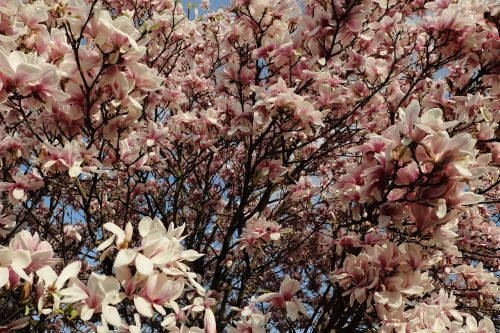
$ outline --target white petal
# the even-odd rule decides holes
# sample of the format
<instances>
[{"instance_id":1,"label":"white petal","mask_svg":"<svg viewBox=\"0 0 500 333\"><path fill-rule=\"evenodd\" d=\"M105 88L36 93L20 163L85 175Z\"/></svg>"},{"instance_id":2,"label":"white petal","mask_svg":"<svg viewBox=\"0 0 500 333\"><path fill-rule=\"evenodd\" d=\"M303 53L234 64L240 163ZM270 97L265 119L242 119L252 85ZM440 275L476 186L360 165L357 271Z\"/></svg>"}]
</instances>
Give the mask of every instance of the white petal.
<instances>
[{"instance_id":1,"label":"white petal","mask_svg":"<svg viewBox=\"0 0 500 333\"><path fill-rule=\"evenodd\" d=\"M57 277L57 275L53 269L49 266L44 266L44 267L36 271L36 273L44 282L46 286L51 285L56 281Z\"/></svg>"},{"instance_id":2,"label":"white petal","mask_svg":"<svg viewBox=\"0 0 500 333\"><path fill-rule=\"evenodd\" d=\"M16 251L12 253L12 265L21 268L26 268L30 265L32 260L30 252L26 250L16 250Z\"/></svg>"},{"instance_id":3,"label":"white petal","mask_svg":"<svg viewBox=\"0 0 500 333\"><path fill-rule=\"evenodd\" d=\"M153 272L153 262L142 254L138 253L136 258L135 261L135 265L137 269L138 272L142 274L147 276Z\"/></svg>"},{"instance_id":4,"label":"white petal","mask_svg":"<svg viewBox=\"0 0 500 333\"><path fill-rule=\"evenodd\" d=\"M440 220L441 219L446 215L447 211L446 201L443 199L439 199L438 202L438 204L436 212L436 218L437 216Z\"/></svg>"},{"instance_id":5,"label":"white petal","mask_svg":"<svg viewBox=\"0 0 500 333\"><path fill-rule=\"evenodd\" d=\"M9 280L9 269L5 267L0 267L0 288L1 288L5 285L6 285Z\"/></svg>"},{"instance_id":6,"label":"white petal","mask_svg":"<svg viewBox=\"0 0 500 333\"><path fill-rule=\"evenodd\" d=\"M201 254L194 250L185 250L187 251L183 251L182 254L181 259L183 259L189 261L193 261L203 256L203 254Z\"/></svg>"},{"instance_id":7,"label":"white petal","mask_svg":"<svg viewBox=\"0 0 500 333\"><path fill-rule=\"evenodd\" d=\"M64 268L56 282L56 286L58 290L62 288L67 280L73 277L77 276L81 268L81 261L77 261L70 264L66 267Z\"/></svg>"},{"instance_id":8,"label":"white petal","mask_svg":"<svg viewBox=\"0 0 500 333\"><path fill-rule=\"evenodd\" d=\"M87 304L84 304L81 309L81 311L80 318L85 321L86 321L90 320L94 312L94 310L93 308L89 308Z\"/></svg>"},{"instance_id":9,"label":"white petal","mask_svg":"<svg viewBox=\"0 0 500 333\"><path fill-rule=\"evenodd\" d=\"M434 123L439 121L442 120L442 110L438 108L433 108L424 112L421 117L421 121L424 123L429 123L434 124Z\"/></svg>"},{"instance_id":10,"label":"white petal","mask_svg":"<svg viewBox=\"0 0 500 333\"><path fill-rule=\"evenodd\" d=\"M21 188L15 188L12 193L13 197L17 200L21 200L23 199L25 194L23 189Z\"/></svg>"},{"instance_id":11,"label":"white petal","mask_svg":"<svg viewBox=\"0 0 500 333\"><path fill-rule=\"evenodd\" d=\"M113 236L109 238L98 246L97 249L97 251L102 251L110 246L113 242L115 238L115 235L113 235Z\"/></svg>"},{"instance_id":12,"label":"white petal","mask_svg":"<svg viewBox=\"0 0 500 333\"><path fill-rule=\"evenodd\" d=\"M158 312L164 316L166 315L166 312L162 305L157 304L153 304L154 309Z\"/></svg>"},{"instance_id":13,"label":"white petal","mask_svg":"<svg viewBox=\"0 0 500 333\"><path fill-rule=\"evenodd\" d=\"M153 313L152 308L150 303L149 303L143 298L137 295L134 299L134 304L138 312L143 316L148 317L152 317Z\"/></svg>"},{"instance_id":14,"label":"white petal","mask_svg":"<svg viewBox=\"0 0 500 333\"><path fill-rule=\"evenodd\" d=\"M467 177L471 177L472 175L472 174L468 168L463 166L458 163L454 163L453 166L456 168L457 172L463 176Z\"/></svg>"},{"instance_id":15,"label":"white petal","mask_svg":"<svg viewBox=\"0 0 500 333\"><path fill-rule=\"evenodd\" d=\"M78 165L74 164L69 170L68 173L71 178L75 178L79 176L81 174L82 170L82 168Z\"/></svg>"},{"instance_id":16,"label":"white petal","mask_svg":"<svg viewBox=\"0 0 500 333\"><path fill-rule=\"evenodd\" d=\"M216 324L215 317L211 309L209 308L207 309L206 309L204 317L204 325L205 333L216 333Z\"/></svg>"},{"instance_id":17,"label":"white petal","mask_svg":"<svg viewBox=\"0 0 500 333\"><path fill-rule=\"evenodd\" d=\"M89 296L80 288L76 286L71 286L71 287L64 289L60 291L60 295L63 296L62 303L74 303L85 299Z\"/></svg>"},{"instance_id":18,"label":"white petal","mask_svg":"<svg viewBox=\"0 0 500 333\"><path fill-rule=\"evenodd\" d=\"M115 224L110 222L104 224L103 227L117 236L119 237L117 238L121 238L123 239L126 233Z\"/></svg>"},{"instance_id":19,"label":"white petal","mask_svg":"<svg viewBox=\"0 0 500 333\"><path fill-rule=\"evenodd\" d=\"M135 259L136 253L134 250L126 249L124 249L119 251L117 256L115 260L114 267L119 267L128 265Z\"/></svg>"},{"instance_id":20,"label":"white petal","mask_svg":"<svg viewBox=\"0 0 500 333\"><path fill-rule=\"evenodd\" d=\"M103 306L103 315L106 321L112 325L116 327L120 327L122 323L121 320L118 310L114 307L105 305L107 306Z\"/></svg>"},{"instance_id":21,"label":"white petal","mask_svg":"<svg viewBox=\"0 0 500 333\"><path fill-rule=\"evenodd\" d=\"M142 219L139 224L139 232L142 237L144 237L148 235L150 230L153 223L153 221L150 217L146 217Z\"/></svg>"},{"instance_id":22,"label":"white petal","mask_svg":"<svg viewBox=\"0 0 500 333\"><path fill-rule=\"evenodd\" d=\"M467 205L476 204L480 202L484 201L484 197L478 194L471 192L466 192L459 196L460 204L463 205Z\"/></svg>"}]
</instances>

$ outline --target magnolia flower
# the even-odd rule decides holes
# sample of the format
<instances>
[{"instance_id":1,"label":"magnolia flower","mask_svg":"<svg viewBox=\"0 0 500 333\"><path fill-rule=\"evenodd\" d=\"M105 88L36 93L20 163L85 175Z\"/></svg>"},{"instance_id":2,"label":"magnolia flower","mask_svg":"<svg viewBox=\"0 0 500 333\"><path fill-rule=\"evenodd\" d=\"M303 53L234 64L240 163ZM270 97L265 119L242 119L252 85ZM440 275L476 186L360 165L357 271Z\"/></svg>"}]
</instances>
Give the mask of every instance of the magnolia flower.
<instances>
[{"instance_id":1,"label":"magnolia flower","mask_svg":"<svg viewBox=\"0 0 500 333\"><path fill-rule=\"evenodd\" d=\"M159 143L161 143L166 139L168 132L169 134L169 129L167 128L159 128L157 124L154 122L150 121L148 125L148 133L145 133L142 139L142 140L146 142L146 147L151 147Z\"/></svg>"},{"instance_id":2,"label":"magnolia flower","mask_svg":"<svg viewBox=\"0 0 500 333\"><path fill-rule=\"evenodd\" d=\"M433 135L424 141L417 147L416 154L417 159L423 164L425 169L430 171L437 166L443 169L445 173L448 177L471 177L472 174L468 167L472 162L475 156L475 146L476 142L469 133L460 133L450 138L447 132L440 132L439 134Z\"/></svg>"},{"instance_id":3,"label":"magnolia flower","mask_svg":"<svg viewBox=\"0 0 500 333\"><path fill-rule=\"evenodd\" d=\"M286 188L290 191L290 197L289 195L290 200L295 201L299 201L301 200L308 201L317 194L320 190L320 188L313 185L309 177L301 176L296 184L290 185Z\"/></svg>"},{"instance_id":4,"label":"magnolia flower","mask_svg":"<svg viewBox=\"0 0 500 333\"><path fill-rule=\"evenodd\" d=\"M227 333L245 333L249 332L258 333L264 333L266 332L265 328L266 324L270 317L270 313L264 315L257 307L255 303L258 300L252 297L250 303L242 309L240 309L232 306L231 310L239 312L240 320L233 323L234 327L230 327Z\"/></svg>"},{"instance_id":5,"label":"magnolia flower","mask_svg":"<svg viewBox=\"0 0 500 333\"><path fill-rule=\"evenodd\" d=\"M129 265L130 263L134 262L137 269L141 274L147 275L151 273L153 269L153 263L136 250L127 248L132 237L133 228L130 222L126 224L125 232L113 223L106 223L103 227L113 233L113 236L101 244L97 249L98 251L102 251L110 246L112 242L116 239L116 246L119 250L119 251L114 262L114 267L117 268Z\"/></svg>"},{"instance_id":6,"label":"magnolia flower","mask_svg":"<svg viewBox=\"0 0 500 333\"><path fill-rule=\"evenodd\" d=\"M137 44L136 40L141 34L135 29L134 24L131 18L124 16L120 16L115 19L113 19L108 11L103 10L99 12L97 32L94 42L101 47L104 52L110 52L117 51L122 54L126 54L127 60L131 62L138 60L143 55L146 50L146 48Z\"/></svg>"},{"instance_id":7,"label":"magnolia flower","mask_svg":"<svg viewBox=\"0 0 500 333\"><path fill-rule=\"evenodd\" d=\"M142 274L138 273L132 275L130 270L128 266L119 267L115 268L115 273L116 277L122 286L125 291L125 296L130 299L132 299L133 295L141 281L142 281L146 278Z\"/></svg>"},{"instance_id":8,"label":"magnolia flower","mask_svg":"<svg viewBox=\"0 0 500 333\"><path fill-rule=\"evenodd\" d=\"M300 284L297 280L291 279L289 275L286 275L284 280L282 282L278 293L268 293L261 296L257 299L261 302L269 302L272 304L269 306L274 306L282 309L286 309L287 315L292 321L296 320L299 312L307 314L306 310L304 306L301 301L297 299L294 295L300 288Z\"/></svg>"},{"instance_id":9,"label":"magnolia flower","mask_svg":"<svg viewBox=\"0 0 500 333\"><path fill-rule=\"evenodd\" d=\"M0 192L4 191L8 192L10 202L15 205L21 201L25 201L27 198L27 192L42 187L44 181L36 180L31 180L27 176L23 175L17 175L13 177L13 183L7 182L0 182Z\"/></svg>"},{"instance_id":10,"label":"magnolia flower","mask_svg":"<svg viewBox=\"0 0 500 333\"><path fill-rule=\"evenodd\" d=\"M280 240L282 234L291 231L288 229L281 229L281 226L277 223L273 221L269 221L264 218L254 218L248 220L240 238L236 241L240 242L238 248L241 249L248 247L250 252L259 247L263 243L268 243L272 241L276 242Z\"/></svg>"},{"instance_id":11,"label":"magnolia flower","mask_svg":"<svg viewBox=\"0 0 500 333\"><path fill-rule=\"evenodd\" d=\"M184 274L190 269L181 261L193 261L199 258L203 255L193 250L185 250L180 242L184 237L181 236L185 226L175 228L171 222L167 231L161 222L158 218L152 219L146 216L139 224L139 234L143 237L141 249L145 258L141 258L146 264L162 268L163 273L174 275Z\"/></svg>"},{"instance_id":12,"label":"magnolia flower","mask_svg":"<svg viewBox=\"0 0 500 333\"><path fill-rule=\"evenodd\" d=\"M323 113L317 110L315 110L314 106L310 103L305 101L299 100L294 103L295 109L294 113L294 117L300 121L301 125L305 127L304 132L309 135L310 131L310 126L314 125L322 127L326 125L322 122Z\"/></svg>"},{"instance_id":13,"label":"magnolia flower","mask_svg":"<svg viewBox=\"0 0 500 333\"><path fill-rule=\"evenodd\" d=\"M272 182L277 182L281 180L283 174L287 172L287 168L282 166L282 160L262 160L256 167L257 173L258 171L259 178L263 178L268 179Z\"/></svg>"},{"instance_id":14,"label":"magnolia flower","mask_svg":"<svg viewBox=\"0 0 500 333\"><path fill-rule=\"evenodd\" d=\"M59 308L61 298L60 296L60 292L68 280L77 276L81 268L81 262L77 261L72 263L65 267L59 276L54 271L50 266L46 266L40 269L36 272L40 279L38 289L43 289L43 294L38 301L38 308L41 313L48 314ZM44 306L50 297L53 303L53 309L45 309Z\"/></svg>"},{"instance_id":15,"label":"magnolia flower","mask_svg":"<svg viewBox=\"0 0 500 333\"><path fill-rule=\"evenodd\" d=\"M82 173L82 169L81 164L83 163L83 159L80 153L81 148L79 142L75 140L65 143L63 148L58 148L46 143L44 145L46 152L46 156L42 159L45 163L43 164L43 168L49 170L53 172L57 172L59 170L68 170L68 175L72 178L76 178Z\"/></svg>"},{"instance_id":16,"label":"magnolia flower","mask_svg":"<svg viewBox=\"0 0 500 333\"><path fill-rule=\"evenodd\" d=\"M0 288L1 288L7 285L10 287L16 286L19 282L19 277L23 277L22 278L27 281L31 281L30 277L26 274L25 270L30 264L32 262L28 251L12 251L8 248L0 246Z\"/></svg>"},{"instance_id":17,"label":"magnolia flower","mask_svg":"<svg viewBox=\"0 0 500 333\"><path fill-rule=\"evenodd\" d=\"M458 124L458 121L444 122L442 121L443 115L441 109L435 108L427 110L419 118L420 108L420 103L416 100L412 100L405 110L400 109L399 114L401 121L398 126L401 132L406 135L406 144L412 141L417 142L421 141L427 134L436 134L445 130Z\"/></svg>"},{"instance_id":18,"label":"magnolia flower","mask_svg":"<svg viewBox=\"0 0 500 333\"><path fill-rule=\"evenodd\" d=\"M155 272L149 276L144 287L139 296L134 297L134 303L139 313L146 317L151 317L153 314L153 308L163 315L166 315L165 309L162 307L167 305L172 301L176 300L182 293L184 289L184 281L181 279L173 279L161 273Z\"/></svg>"},{"instance_id":19,"label":"magnolia flower","mask_svg":"<svg viewBox=\"0 0 500 333\"><path fill-rule=\"evenodd\" d=\"M53 249L50 243L46 241L41 241L38 233L31 234L26 230L22 230L21 232L17 233L9 243L9 249L17 258L21 253L23 257L29 258L29 263L27 267L23 268L26 273L31 273L45 266L52 266L59 260L53 257Z\"/></svg>"},{"instance_id":20,"label":"magnolia flower","mask_svg":"<svg viewBox=\"0 0 500 333\"><path fill-rule=\"evenodd\" d=\"M427 276L427 273L414 272L399 273L386 279L382 287L384 290L379 292L375 292L374 297L374 302L396 309L402 306L408 296L418 296L427 291L431 291L433 287L431 283L431 279Z\"/></svg>"},{"instance_id":21,"label":"magnolia flower","mask_svg":"<svg viewBox=\"0 0 500 333\"><path fill-rule=\"evenodd\" d=\"M113 235L105 241L98 246L97 251L102 251L109 247L116 239L116 247L119 249L124 249L128 248L130 242L133 234L133 228L131 223L129 221L126 225L125 230L120 229L116 224L110 222L103 224L103 228L111 232Z\"/></svg>"},{"instance_id":22,"label":"magnolia flower","mask_svg":"<svg viewBox=\"0 0 500 333\"><path fill-rule=\"evenodd\" d=\"M101 275L92 272L89 277L86 285L76 278L71 278L68 287L60 291L60 295L62 296L61 303L67 303L74 304L75 308L79 308L80 318L85 321L89 321L94 313L101 313L107 322L116 327L121 327L121 320L117 309L113 306L121 301L119 294L120 284L114 277Z\"/></svg>"},{"instance_id":23,"label":"magnolia flower","mask_svg":"<svg viewBox=\"0 0 500 333\"><path fill-rule=\"evenodd\" d=\"M24 52L16 50L8 54L4 48L0 48L0 91L8 87L10 89L15 88L18 93L24 96L34 93L45 99L51 97L60 100L64 100L69 96L58 88L60 79L55 66L44 62L44 58L38 58L36 54L32 53L25 54Z\"/></svg>"},{"instance_id":24,"label":"magnolia flower","mask_svg":"<svg viewBox=\"0 0 500 333\"><path fill-rule=\"evenodd\" d=\"M342 295L350 295L350 305L352 306L355 300L360 304L366 301L370 303L373 296L370 290L374 289L378 282L379 276L376 268L370 264L370 258L366 253L362 253L356 257L352 255L348 255L344 261L343 267L339 269L330 277L333 282L339 282L339 285L347 291Z\"/></svg>"},{"instance_id":25,"label":"magnolia flower","mask_svg":"<svg viewBox=\"0 0 500 333\"><path fill-rule=\"evenodd\" d=\"M82 238L78 231L77 227L76 227L73 225L65 225L63 229L65 237L65 241L69 242L74 241L81 241Z\"/></svg>"}]
</instances>

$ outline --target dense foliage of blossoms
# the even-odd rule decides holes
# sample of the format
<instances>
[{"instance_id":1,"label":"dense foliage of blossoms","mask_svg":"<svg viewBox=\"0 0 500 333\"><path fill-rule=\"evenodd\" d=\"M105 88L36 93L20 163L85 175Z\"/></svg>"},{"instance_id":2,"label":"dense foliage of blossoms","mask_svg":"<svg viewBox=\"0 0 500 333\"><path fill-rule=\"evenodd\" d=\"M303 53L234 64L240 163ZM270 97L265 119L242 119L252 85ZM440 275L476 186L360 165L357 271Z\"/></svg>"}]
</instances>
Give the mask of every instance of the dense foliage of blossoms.
<instances>
[{"instance_id":1,"label":"dense foliage of blossoms","mask_svg":"<svg viewBox=\"0 0 500 333\"><path fill-rule=\"evenodd\" d=\"M233 0L227 8L212 11L207 0L201 1L202 14L176 0L0 0L0 332L25 331L232 333L297 332L391 332L488 333L500 327L500 221L500 126L500 7L497 0L303 0Z\"/></svg>"}]
</instances>

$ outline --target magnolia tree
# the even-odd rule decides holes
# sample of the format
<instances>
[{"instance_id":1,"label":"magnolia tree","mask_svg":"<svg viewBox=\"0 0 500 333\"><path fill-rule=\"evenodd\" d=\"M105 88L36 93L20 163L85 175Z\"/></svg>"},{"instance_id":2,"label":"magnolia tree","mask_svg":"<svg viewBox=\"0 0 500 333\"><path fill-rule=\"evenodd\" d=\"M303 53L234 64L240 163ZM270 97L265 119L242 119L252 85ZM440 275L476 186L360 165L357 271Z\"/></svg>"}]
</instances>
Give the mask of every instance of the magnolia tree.
<instances>
[{"instance_id":1,"label":"magnolia tree","mask_svg":"<svg viewBox=\"0 0 500 333\"><path fill-rule=\"evenodd\" d=\"M227 9L211 10L207 1L201 2L203 16L174 0L1 0L0 13L0 332L21 331L236 333L289 332L329 333L334 332L494 332L499 323L500 228L499 224L500 8L495 0L334 0L233 0Z\"/></svg>"}]
</instances>

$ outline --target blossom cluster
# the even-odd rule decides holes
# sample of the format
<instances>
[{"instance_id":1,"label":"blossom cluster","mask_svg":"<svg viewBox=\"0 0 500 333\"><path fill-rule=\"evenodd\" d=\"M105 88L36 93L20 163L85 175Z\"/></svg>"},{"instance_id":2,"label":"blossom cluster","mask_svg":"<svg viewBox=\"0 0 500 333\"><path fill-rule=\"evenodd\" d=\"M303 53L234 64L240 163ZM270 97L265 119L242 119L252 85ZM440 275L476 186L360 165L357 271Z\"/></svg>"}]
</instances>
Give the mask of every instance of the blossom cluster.
<instances>
[{"instance_id":1,"label":"blossom cluster","mask_svg":"<svg viewBox=\"0 0 500 333\"><path fill-rule=\"evenodd\" d=\"M104 227L114 234L99 246L98 251L103 251L100 260L104 261L108 257L114 257L113 275L98 274L89 270L89 264L76 261L66 264L59 274L53 269L61 260L55 256L52 246L46 241L42 241L37 233L31 235L27 230L16 234L7 247L0 248L2 254L0 286L10 291L22 286L24 297L29 297L30 289L35 288L35 303L40 314L45 315L52 315L60 312L72 319L77 316L83 321L91 324L93 317L100 314L100 324L96 329L100 332L108 331L108 324L119 330L126 330L132 332L141 332L140 316L152 318L154 310L164 318L161 324L169 330L183 330L188 317L204 316L205 332L215 332L215 323L213 313L210 307L211 303L203 303L206 293L204 288L196 281L196 277L183 262L197 260L201 255L192 250L184 250L180 243L184 227L174 228L172 224L167 231L159 219L146 217L139 224L139 231L142 241L138 248L129 248L133 233L132 225L128 224L124 231L111 222ZM122 302L134 304L137 312L135 325L129 325L121 319L117 308ZM181 307L176 301L185 294L191 294L190 298L193 303ZM204 330L191 326L191 332ZM110 246L116 239L116 246ZM82 282L84 275L86 283Z\"/></svg>"},{"instance_id":2,"label":"blossom cluster","mask_svg":"<svg viewBox=\"0 0 500 333\"><path fill-rule=\"evenodd\" d=\"M500 215L500 101L500 14L497 0L337 0L234 0L218 10L204 0L198 6L175 0L0 0L0 314L0 331L171 332L189 333L308 332L494 332L499 325Z\"/></svg>"}]
</instances>

